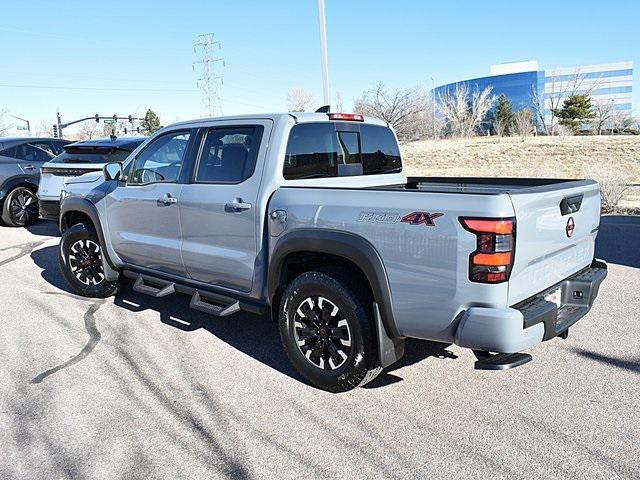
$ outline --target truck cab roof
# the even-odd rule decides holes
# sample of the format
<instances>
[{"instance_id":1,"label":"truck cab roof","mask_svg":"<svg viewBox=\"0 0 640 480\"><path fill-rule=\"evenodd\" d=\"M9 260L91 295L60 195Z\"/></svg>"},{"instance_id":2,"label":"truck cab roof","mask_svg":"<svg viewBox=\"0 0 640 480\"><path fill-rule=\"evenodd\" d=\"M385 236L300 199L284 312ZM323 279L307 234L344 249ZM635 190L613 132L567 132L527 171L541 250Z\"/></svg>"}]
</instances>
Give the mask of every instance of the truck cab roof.
<instances>
[{"instance_id":1,"label":"truck cab roof","mask_svg":"<svg viewBox=\"0 0 640 480\"><path fill-rule=\"evenodd\" d=\"M282 112L278 113L271 113L249 114L231 116L227 116L204 118L175 123L170 126L172 129L178 126L193 126L216 121L250 120L253 119L269 119L275 122L283 118L293 118L296 123L326 122L335 121L348 121L341 119L331 119L328 113L306 112ZM352 123L364 123L385 126L389 126L386 122L377 118L368 116L362 116L363 121L355 121Z\"/></svg>"}]
</instances>

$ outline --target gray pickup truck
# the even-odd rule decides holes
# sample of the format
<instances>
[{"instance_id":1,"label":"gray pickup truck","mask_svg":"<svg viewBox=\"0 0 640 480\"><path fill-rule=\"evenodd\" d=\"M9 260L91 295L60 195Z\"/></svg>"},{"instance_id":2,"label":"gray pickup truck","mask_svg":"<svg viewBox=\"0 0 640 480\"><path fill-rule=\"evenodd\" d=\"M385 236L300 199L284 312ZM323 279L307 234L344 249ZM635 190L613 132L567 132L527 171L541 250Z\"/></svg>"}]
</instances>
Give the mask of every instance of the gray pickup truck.
<instances>
[{"instance_id":1,"label":"gray pickup truck","mask_svg":"<svg viewBox=\"0 0 640 480\"><path fill-rule=\"evenodd\" d=\"M295 369L309 382L327 391L344 391L366 383L403 355L405 337L457 344L476 352L475 368L498 370L516 367L532 359L524 351L545 340L566 336L570 327L588 312L606 275L606 264L593 258L600 217L599 185L591 180L460 178L406 178L395 133L382 121L350 114L324 113L285 113L189 121L164 128L136 149L124 163L109 163L103 170L69 180L62 189L60 263L62 274L75 293L101 298L115 294L122 278L133 279L133 290L157 297L180 293L191 295L191 307L221 318L242 311L271 314L278 323L284 348Z\"/></svg>"}]
</instances>

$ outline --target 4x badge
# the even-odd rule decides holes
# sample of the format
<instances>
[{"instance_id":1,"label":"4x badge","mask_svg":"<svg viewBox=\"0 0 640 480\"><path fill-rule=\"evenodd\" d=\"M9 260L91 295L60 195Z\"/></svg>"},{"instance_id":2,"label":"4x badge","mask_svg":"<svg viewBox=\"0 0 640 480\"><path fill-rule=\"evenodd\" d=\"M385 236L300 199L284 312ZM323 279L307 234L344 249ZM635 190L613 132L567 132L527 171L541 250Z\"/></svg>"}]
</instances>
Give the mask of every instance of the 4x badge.
<instances>
[{"instance_id":1,"label":"4x badge","mask_svg":"<svg viewBox=\"0 0 640 480\"><path fill-rule=\"evenodd\" d=\"M444 215L443 213L416 212L413 212L401 218L401 222L405 223L409 223L411 225L419 225L423 224L432 227L436 225L434 220Z\"/></svg>"}]
</instances>

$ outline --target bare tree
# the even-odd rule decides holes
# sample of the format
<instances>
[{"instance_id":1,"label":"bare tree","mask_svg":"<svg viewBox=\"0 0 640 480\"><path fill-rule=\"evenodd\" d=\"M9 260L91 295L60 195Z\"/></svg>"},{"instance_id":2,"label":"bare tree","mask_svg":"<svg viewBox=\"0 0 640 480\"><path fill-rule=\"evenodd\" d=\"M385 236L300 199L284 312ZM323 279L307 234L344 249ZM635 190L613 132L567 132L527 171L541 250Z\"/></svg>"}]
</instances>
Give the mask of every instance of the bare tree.
<instances>
[{"instance_id":1,"label":"bare tree","mask_svg":"<svg viewBox=\"0 0 640 480\"><path fill-rule=\"evenodd\" d=\"M0 136L2 136L6 134L12 127L12 126L7 124L5 121L7 111L6 109L2 109L1 111L0 109Z\"/></svg>"},{"instance_id":2,"label":"bare tree","mask_svg":"<svg viewBox=\"0 0 640 480\"><path fill-rule=\"evenodd\" d=\"M548 72L550 81L544 83L543 91L539 91L537 86L533 86L530 96L535 115L546 135L556 135L558 123L557 118L554 113L560 109L565 99L576 94L582 94L590 96L595 88L600 85L602 79L597 79L592 82L586 83L587 76L581 72L577 67L567 80L558 81L558 76L553 72Z\"/></svg>"},{"instance_id":3,"label":"bare tree","mask_svg":"<svg viewBox=\"0 0 640 480\"><path fill-rule=\"evenodd\" d=\"M505 117L497 117L493 122L493 126L494 130L499 142L500 142L502 138L506 133L510 126L512 126Z\"/></svg>"},{"instance_id":4,"label":"bare tree","mask_svg":"<svg viewBox=\"0 0 640 480\"><path fill-rule=\"evenodd\" d=\"M78 134L79 133L81 140L87 140L92 139L98 136L101 132L99 128L99 124L94 121L86 121L81 123Z\"/></svg>"},{"instance_id":5,"label":"bare tree","mask_svg":"<svg viewBox=\"0 0 640 480\"><path fill-rule=\"evenodd\" d=\"M51 137L53 128L51 127L54 125L46 120L41 120L35 127L35 137Z\"/></svg>"},{"instance_id":6,"label":"bare tree","mask_svg":"<svg viewBox=\"0 0 640 480\"><path fill-rule=\"evenodd\" d=\"M633 177L629 172L622 169L615 169L609 168L610 162L601 162L603 163L587 165L583 169L583 173L587 178L591 178L599 182L603 213L614 213L619 207L619 203L630 188L633 182Z\"/></svg>"},{"instance_id":7,"label":"bare tree","mask_svg":"<svg viewBox=\"0 0 640 480\"><path fill-rule=\"evenodd\" d=\"M466 83L458 83L454 92L447 90L439 95L438 104L440 111L445 119L447 125L453 136L466 137L470 137L475 134L495 102L495 96L491 95L492 89L490 86L482 90L474 89L471 93Z\"/></svg>"},{"instance_id":8,"label":"bare tree","mask_svg":"<svg viewBox=\"0 0 640 480\"><path fill-rule=\"evenodd\" d=\"M401 140L413 140L424 137L428 131L427 119L429 111L428 97L422 89L418 87L403 89L388 90L382 83L378 83L372 90L363 92L362 96L354 101L354 112L382 119L392 126Z\"/></svg>"},{"instance_id":9,"label":"bare tree","mask_svg":"<svg viewBox=\"0 0 640 480\"><path fill-rule=\"evenodd\" d=\"M515 133L521 137L522 141L524 141L526 137L532 135L534 129L533 114L529 109L525 108L525 109L519 111L514 114L513 125Z\"/></svg>"},{"instance_id":10,"label":"bare tree","mask_svg":"<svg viewBox=\"0 0 640 480\"><path fill-rule=\"evenodd\" d=\"M611 124L615 113L615 105L613 101L597 101L592 104L592 109L595 115L592 121L594 127L598 135L602 135L603 129L609 124Z\"/></svg>"},{"instance_id":11,"label":"bare tree","mask_svg":"<svg viewBox=\"0 0 640 480\"><path fill-rule=\"evenodd\" d=\"M613 130L619 133L623 133L627 131L632 129L634 125L634 119L630 113L624 111L616 110L612 115L611 121Z\"/></svg>"},{"instance_id":12,"label":"bare tree","mask_svg":"<svg viewBox=\"0 0 640 480\"><path fill-rule=\"evenodd\" d=\"M296 87L291 89L287 95L287 107L289 111L294 112L303 112L307 110L311 107L315 100L313 94L309 92L305 89L301 87Z\"/></svg>"}]
</instances>

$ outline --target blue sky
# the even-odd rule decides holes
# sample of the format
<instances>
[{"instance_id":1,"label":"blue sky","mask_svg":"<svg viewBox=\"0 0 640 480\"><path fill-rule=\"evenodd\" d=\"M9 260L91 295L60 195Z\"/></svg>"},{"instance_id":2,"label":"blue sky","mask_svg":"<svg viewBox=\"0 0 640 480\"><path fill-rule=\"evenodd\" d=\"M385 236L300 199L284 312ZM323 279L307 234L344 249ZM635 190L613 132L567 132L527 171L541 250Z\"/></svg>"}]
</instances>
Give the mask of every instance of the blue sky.
<instances>
[{"instance_id":1,"label":"blue sky","mask_svg":"<svg viewBox=\"0 0 640 480\"><path fill-rule=\"evenodd\" d=\"M285 110L287 91L297 85L314 93L317 105L322 103L317 0L172 1L100 2L74 1L27 1L3 2L0 41L3 46L0 64L0 108L30 119L34 125L43 120L53 123L58 108L66 121L86 115L141 114L149 107L158 112L164 125L205 114L191 64L195 59L192 46L198 34L214 32L223 45L219 52L227 65L219 70L225 79L221 91L224 114L260 112ZM490 2L394 0L326 0L331 91L341 93L347 107L365 90L382 80L388 87L407 87L421 84L429 88L432 75L439 84L488 74L489 64L537 58L542 69L556 67L629 60L634 62L634 111L637 115L640 105L640 40L638 29L640 1L546 1L524 2L494 0Z\"/></svg>"}]
</instances>

